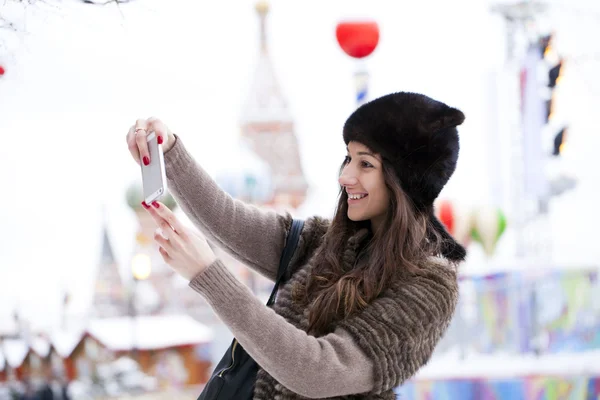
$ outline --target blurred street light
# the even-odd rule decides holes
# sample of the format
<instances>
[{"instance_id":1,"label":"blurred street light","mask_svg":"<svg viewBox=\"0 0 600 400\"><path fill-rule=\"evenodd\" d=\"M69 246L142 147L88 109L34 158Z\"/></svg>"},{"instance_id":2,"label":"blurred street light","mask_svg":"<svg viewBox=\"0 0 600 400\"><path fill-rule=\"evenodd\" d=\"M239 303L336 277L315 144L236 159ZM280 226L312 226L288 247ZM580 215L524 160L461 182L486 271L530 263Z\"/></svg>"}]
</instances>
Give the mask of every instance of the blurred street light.
<instances>
[{"instance_id":1,"label":"blurred street light","mask_svg":"<svg viewBox=\"0 0 600 400\"><path fill-rule=\"evenodd\" d=\"M132 271L133 276L136 281L148 279L150 275L151 271L151 258L147 254L139 253L134 256L131 263Z\"/></svg>"}]
</instances>

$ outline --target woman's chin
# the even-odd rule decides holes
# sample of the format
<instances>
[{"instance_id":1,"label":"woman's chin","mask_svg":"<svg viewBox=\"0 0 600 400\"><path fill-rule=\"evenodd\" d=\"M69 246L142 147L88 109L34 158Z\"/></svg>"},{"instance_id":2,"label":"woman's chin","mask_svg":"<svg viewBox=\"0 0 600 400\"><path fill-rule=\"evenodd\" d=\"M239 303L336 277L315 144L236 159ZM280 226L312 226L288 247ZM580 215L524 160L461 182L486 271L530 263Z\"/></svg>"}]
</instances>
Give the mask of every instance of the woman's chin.
<instances>
[{"instance_id":1,"label":"woman's chin","mask_svg":"<svg viewBox=\"0 0 600 400\"><path fill-rule=\"evenodd\" d=\"M355 213L350 213L350 211L347 215L350 220L354 222L358 222L366 220L362 216Z\"/></svg>"}]
</instances>

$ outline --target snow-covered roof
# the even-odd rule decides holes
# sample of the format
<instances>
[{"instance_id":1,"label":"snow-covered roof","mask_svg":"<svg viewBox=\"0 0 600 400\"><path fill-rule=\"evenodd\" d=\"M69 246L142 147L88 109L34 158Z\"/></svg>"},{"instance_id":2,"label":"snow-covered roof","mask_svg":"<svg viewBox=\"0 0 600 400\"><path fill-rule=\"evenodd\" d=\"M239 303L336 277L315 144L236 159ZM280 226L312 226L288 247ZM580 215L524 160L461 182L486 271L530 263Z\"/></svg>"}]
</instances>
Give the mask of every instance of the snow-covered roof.
<instances>
[{"instance_id":1,"label":"snow-covered roof","mask_svg":"<svg viewBox=\"0 0 600 400\"><path fill-rule=\"evenodd\" d=\"M29 351L29 347L24 339L5 339L2 344L2 350L7 363L10 367L15 368L19 367L23 363Z\"/></svg>"},{"instance_id":2,"label":"snow-covered roof","mask_svg":"<svg viewBox=\"0 0 600 400\"><path fill-rule=\"evenodd\" d=\"M91 320L88 329L88 333L106 347L114 351L126 351L134 348L148 350L211 342L214 334L210 328L186 315L166 315L164 316L139 316L134 319L129 317L104 318Z\"/></svg>"},{"instance_id":3,"label":"snow-covered roof","mask_svg":"<svg viewBox=\"0 0 600 400\"><path fill-rule=\"evenodd\" d=\"M41 357L46 357L49 355L51 346L50 347L50 343L47 339L37 336L39 337L34 337L31 341L30 346L33 351L38 355Z\"/></svg>"},{"instance_id":4,"label":"snow-covered roof","mask_svg":"<svg viewBox=\"0 0 600 400\"><path fill-rule=\"evenodd\" d=\"M17 324L12 317L6 317L4 315L0 316L0 335L8 336L12 336L18 334L19 329Z\"/></svg>"},{"instance_id":5,"label":"snow-covered roof","mask_svg":"<svg viewBox=\"0 0 600 400\"><path fill-rule=\"evenodd\" d=\"M59 330L52 333L51 338L51 342L57 353L60 357L65 358L69 357L80 342L86 332L81 328L69 328L71 329Z\"/></svg>"}]
</instances>

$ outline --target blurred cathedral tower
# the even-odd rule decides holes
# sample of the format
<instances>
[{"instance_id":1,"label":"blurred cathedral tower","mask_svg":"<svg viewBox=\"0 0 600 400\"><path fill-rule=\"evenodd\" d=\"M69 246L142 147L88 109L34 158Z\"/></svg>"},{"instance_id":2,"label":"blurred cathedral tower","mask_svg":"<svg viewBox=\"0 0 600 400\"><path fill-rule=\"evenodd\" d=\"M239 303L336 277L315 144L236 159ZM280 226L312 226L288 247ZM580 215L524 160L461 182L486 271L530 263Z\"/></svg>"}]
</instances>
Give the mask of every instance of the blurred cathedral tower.
<instances>
[{"instance_id":1,"label":"blurred cathedral tower","mask_svg":"<svg viewBox=\"0 0 600 400\"><path fill-rule=\"evenodd\" d=\"M294 123L287 103L277 81L267 48L266 19L269 7L267 2L260 1L256 6L256 10L260 19L260 52L249 95L242 113L241 124L242 137L248 144L251 150L268 164L272 172L272 181L274 188L274 195L271 206L296 209L304 202L308 186L301 164L297 138L294 132Z\"/></svg>"},{"instance_id":2,"label":"blurred cathedral tower","mask_svg":"<svg viewBox=\"0 0 600 400\"><path fill-rule=\"evenodd\" d=\"M105 318L122 316L128 314L128 309L127 292L120 271L109 236L106 218L104 215L102 227L102 239L100 259L96 275L92 304L92 308L90 317L99 318Z\"/></svg>"}]
</instances>

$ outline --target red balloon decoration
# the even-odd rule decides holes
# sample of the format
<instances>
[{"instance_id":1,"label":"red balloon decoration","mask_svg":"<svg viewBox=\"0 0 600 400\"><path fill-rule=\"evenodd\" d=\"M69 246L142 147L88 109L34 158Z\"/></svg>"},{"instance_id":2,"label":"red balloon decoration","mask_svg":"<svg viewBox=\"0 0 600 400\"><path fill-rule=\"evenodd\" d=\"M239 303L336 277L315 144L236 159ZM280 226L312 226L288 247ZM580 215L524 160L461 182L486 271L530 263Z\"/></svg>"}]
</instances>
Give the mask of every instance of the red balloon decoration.
<instances>
[{"instance_id":1,"label":"red balloon decoration","mask_svg":"<svg viewBox=\"0 0 600 400\"><path fill-rule=\"evenodd\" d=\"M439 208L438 213L440 221L444 224L448 232L452 235L454 234L455 219L454 212L452 204L448 201L440 201L438 206Z\"/></svg>"},{"instance_id":2,"label":"red balloon decoration","mask_svg":"<svg viewBox=\"0 0 600 400\"><path fill-rule=\"evenodd\" d=\"M377 23L372 21L358 21L356 22L340 22L336 28L336 35L339 45L346 54L354 58L364 58L368 56L374 51L378 44L379 40L379 28Z\"/></svg>"},{"instance_id":3,"label":"red balloon decoration","mask_svg":"<svg viewBox=\"0 0 600 400\"><path fill-rule=\"evenodd\" d=\"M0 65L0 76L4 75L5 74L5 70L3 66Z\"/></svg>"}]
</instances>

